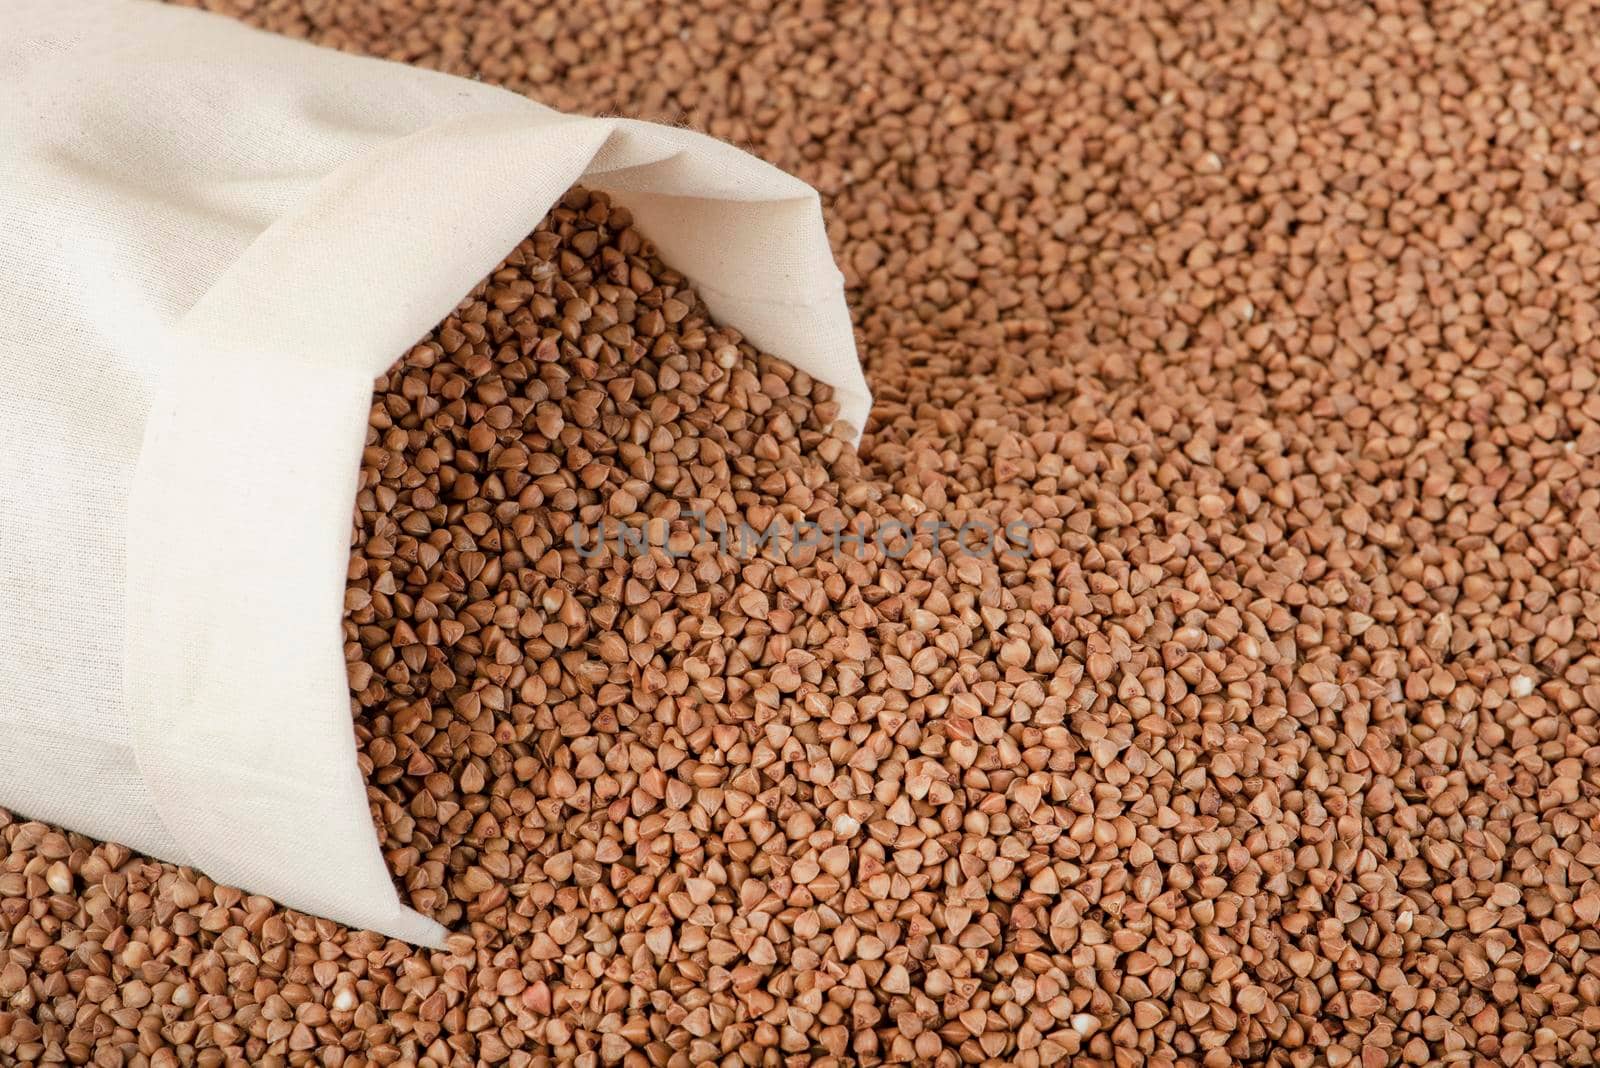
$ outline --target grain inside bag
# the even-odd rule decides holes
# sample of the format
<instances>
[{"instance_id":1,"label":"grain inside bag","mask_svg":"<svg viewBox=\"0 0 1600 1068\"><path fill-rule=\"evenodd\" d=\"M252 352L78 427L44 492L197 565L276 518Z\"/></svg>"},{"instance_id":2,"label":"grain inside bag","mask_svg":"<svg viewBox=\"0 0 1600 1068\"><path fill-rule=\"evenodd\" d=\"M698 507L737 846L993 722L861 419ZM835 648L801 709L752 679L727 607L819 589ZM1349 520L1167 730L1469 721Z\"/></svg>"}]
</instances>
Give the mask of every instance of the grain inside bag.
<instances>
[{"instance_id":1,"label":"grain inside bag","mask_svg":"<svg viewBox=\"0 0 1600 1068\"><path fill-rule=\"evenodd\" d=\"M623 120L578 119L474 82L314 49L210 17L131 0L23 1L0 10L0 403L0 804L175 861L298 908L415 941L438 942L443 929L400 905L374 837L353 745L339 632L350 516L373 378L445 314L577 179L617 196L722 320L836 388L843 417L859 427L869 403L815 195L809 187L723 144L687 132Z\"/></svg>"}]
</instances>

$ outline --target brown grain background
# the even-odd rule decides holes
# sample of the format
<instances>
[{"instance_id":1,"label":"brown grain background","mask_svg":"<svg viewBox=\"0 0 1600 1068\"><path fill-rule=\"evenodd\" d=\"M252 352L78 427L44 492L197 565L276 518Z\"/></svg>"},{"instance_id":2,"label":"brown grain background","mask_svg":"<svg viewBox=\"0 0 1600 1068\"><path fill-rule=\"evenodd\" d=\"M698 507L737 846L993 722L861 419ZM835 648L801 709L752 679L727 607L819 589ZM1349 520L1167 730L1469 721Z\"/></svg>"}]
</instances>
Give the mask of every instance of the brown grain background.
<instances>
[{"instance_id":1,"label":"brown grain background","mask_svg":"<svg viewBox=\"0 0 1600 1068\"><path fill-rule=\"evenodd\" d=\"M920 1000L870 989L833 1009L788 1018L788 1063L1434 1064L1592 1064L1600 1017L1600 654L1600 352L1594 332L1600 151L1600 15L1589 3L937 3L563 4L301 0L208 5L283 33L496 82L564 109L682 122L743 146L821 189L877 406L861 454L875 499L1027 511L1048 532L1042 566L1007 578L1015 613L967 651L985 697L1033 678L1062 688L1070 733L986 720L1063 776L1040 791L983 750L967 800L1000 857L1019 850L1028 890L987 884L973 901L1000 944L978 964L917 967ZM0 869L0 1062L378 1064L537 1063L779 1063L772 1043L750 1028L690 1038L684 1006L590 1004L546 1027L550 989L518 977L517 947L415 954L36 824L7 823ZM603 1041L607 1012L661 1019L643 1052ZM1049 838L993 817L1044 801L1065 834ZM878 665L880 691L910 690L905 662ZM955 942L964 927L946 902L927 920ZM502 997L536 1024L481 1007ZM825 1029L871 1033L847 1048Z\"/></svg>"}]
</instances>

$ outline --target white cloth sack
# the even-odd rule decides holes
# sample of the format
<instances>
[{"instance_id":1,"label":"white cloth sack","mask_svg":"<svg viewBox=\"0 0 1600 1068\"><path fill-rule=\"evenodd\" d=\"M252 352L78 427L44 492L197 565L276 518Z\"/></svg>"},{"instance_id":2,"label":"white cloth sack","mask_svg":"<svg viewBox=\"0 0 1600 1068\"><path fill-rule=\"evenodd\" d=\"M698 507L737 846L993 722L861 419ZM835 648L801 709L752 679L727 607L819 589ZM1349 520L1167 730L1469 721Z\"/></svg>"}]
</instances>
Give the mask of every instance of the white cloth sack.
<instances>
[{"instance_id":1,"label":"white cloth sack","mask_svg":"<svg viewBox=\"0 0 1600 1068\"><path fill-rule=\"evenodd\" d=\"M672 264L691 278L718 319L837 389L844 417L859 429L870 403L814 190L729 146L690 132L627 120L571 117L482 84L279 39L215 16L134 0L3 0L0 4L0 806L165 858L305 911L416 942L439 944L442 928L401 904L380 852L356 758L340 632L349 529L373 379L433 326L578 182L613 193Z\"/></svg>"}]
</instances>

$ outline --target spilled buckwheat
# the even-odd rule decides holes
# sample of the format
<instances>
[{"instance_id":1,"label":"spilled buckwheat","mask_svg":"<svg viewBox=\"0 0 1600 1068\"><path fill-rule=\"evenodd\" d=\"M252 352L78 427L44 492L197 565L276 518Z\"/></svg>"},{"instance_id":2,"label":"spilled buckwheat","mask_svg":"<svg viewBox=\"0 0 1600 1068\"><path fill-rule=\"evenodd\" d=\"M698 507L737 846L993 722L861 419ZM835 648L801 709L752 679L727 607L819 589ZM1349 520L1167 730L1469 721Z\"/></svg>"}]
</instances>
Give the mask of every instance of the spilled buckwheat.
<instances>
[{"instance_id":1,"label":"spilled buckwheat","mask_svg":"<svg viewBox=\"0 0 1600 1068\"><path fill-rule=\"evenodd\" d=\"M123 849L7 817L0 831L0 1063L363 1065L1268 1065L1595 1064L1600 1031L1600 245L1600 9L1577 2L1281 5L773 0L677 5L221 0L216 5L277 31L500 82L562 108L685 121L758 152L822 189L877 405L857 455L826 390L709 319L688 282L660 263L619 202L577 190L376 387L352 547L344 629L357 733L377 828L408 901L457 931L446 951L421 950L305 917ZM1028 551L964 552L931 521L1024 525ZM839 552L785 536L801 520L854 534ZM780 529L754 553L725 552L718 529ZM894 521L923 531L893 555L872 536Z\"/></svg>"}]
</instances>

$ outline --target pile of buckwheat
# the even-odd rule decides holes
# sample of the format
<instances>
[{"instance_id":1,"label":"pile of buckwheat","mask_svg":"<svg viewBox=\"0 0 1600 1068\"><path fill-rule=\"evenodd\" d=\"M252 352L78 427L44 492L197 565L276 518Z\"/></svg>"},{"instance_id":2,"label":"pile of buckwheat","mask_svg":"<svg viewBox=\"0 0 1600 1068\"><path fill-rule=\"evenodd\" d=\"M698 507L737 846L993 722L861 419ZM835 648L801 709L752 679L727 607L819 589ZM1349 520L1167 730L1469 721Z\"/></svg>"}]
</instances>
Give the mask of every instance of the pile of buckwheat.
<instances>
[{"instance_id":1,"label":"pile of buckwheat","mask_svg":"<svg viewBox=\"0 0 1600 1068\"><path fill-rule=\"evenodd\" d=\"M821 188L877 407L857 455L826 389L709 319L689 282L658 261L620 202L578 190L377 385L352 542L345 633L357 734L377 827L407 901L455 930L448 951L423 950L302 916L181 869L0 813L0 1062L114 1065L869 1065L1594 1064L1600 1032L1600 234L1600 10L1585 3L1174 4L773 0L697 4L219 0L254 23L348 49L484 77L565 108L683 121L748 147ZM974 522L1023 536L967 549L954 531Z\"/></svg>"}]
</instances>

